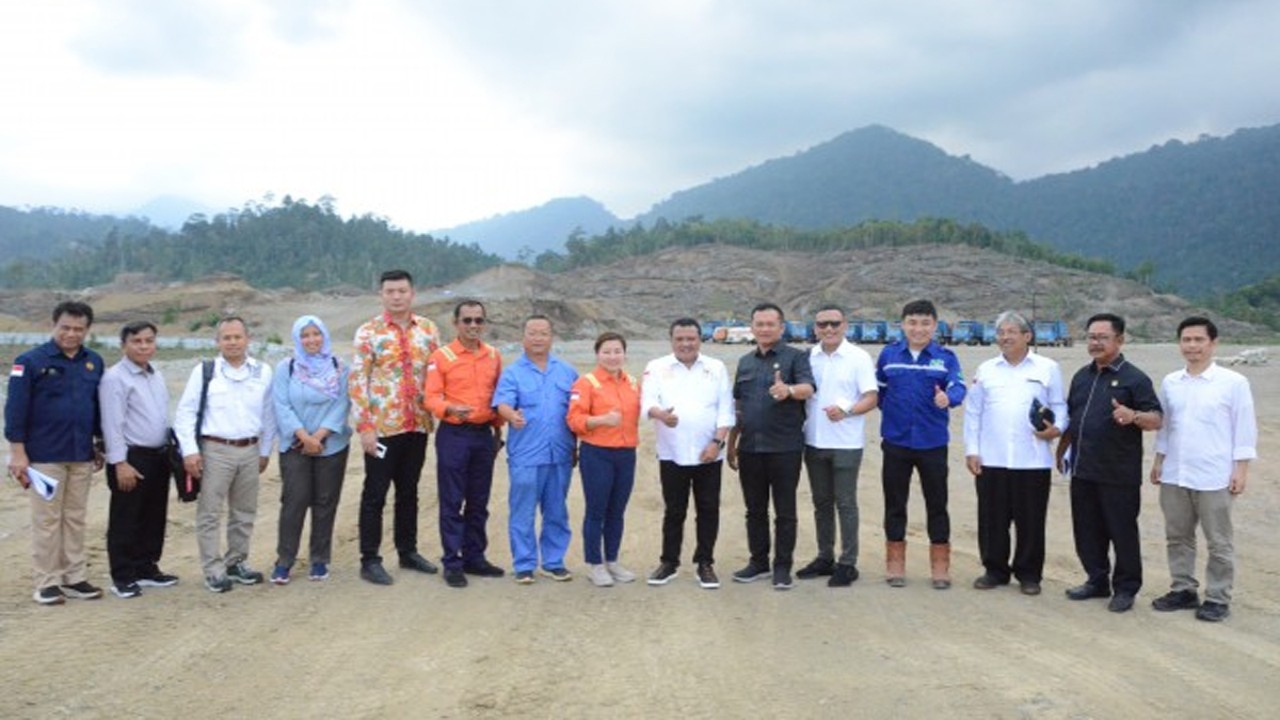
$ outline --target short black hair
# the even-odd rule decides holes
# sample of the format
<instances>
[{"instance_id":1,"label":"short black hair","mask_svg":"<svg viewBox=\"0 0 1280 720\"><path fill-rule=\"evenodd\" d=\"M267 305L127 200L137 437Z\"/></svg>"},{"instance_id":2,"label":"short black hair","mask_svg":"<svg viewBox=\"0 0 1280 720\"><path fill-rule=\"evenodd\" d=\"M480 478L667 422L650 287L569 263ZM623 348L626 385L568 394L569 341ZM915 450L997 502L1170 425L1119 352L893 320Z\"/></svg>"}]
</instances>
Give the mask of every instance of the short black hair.
<instances>
[{"instance_id":1,"label":"short black hair","mask_svg":"<svg viewBox=\"0 0 1280 720\"><path fill-rule=\"evenodd\" d=\"M158 329L156 325L150 321L144 320L130 322L126 324L121 328L120 335L120 340L122 345L127 342L128 338L138 334L145 330L151 330L154 334L158 334Z\"/></svg>"},{"instance_id":2,"label":"short black hair","mask_svg":"<svg viewBox=\"0 0 1280 720\"><path fill-rule=\"evenodd\" d=\"M701 326L695 319L688 317L682 317L673 321L669 328L669 337L673 335L676 328L681 327L693 327L697 331L699 338L701 338L702 332Z\"/></svg>"},{"instance_id":3,"label":"short black hair","mask_svg":"<svg viewBox=\"0 0 1280 720\"><path fill-rule=\"evenodd\" d=\"M749 317L753 320L755 315L760 312L773 311L779 315L779 320L785 322L785 316L783 311L777 304L770 302L766 302L755 305L751 311Z\"/></svg>"},{"instance_id":4,"label":"short black hair","mask_svg":"<svg viewBox=\"0 0 1280 720\"><path fill-rule=\"evenodd\" d=\"M453 318L456 323L460 317L460 312L463 307L476 306L480 307L482 311L482 315L487 315L487 311L482 302L476 299L463 299L456 304L453 311Z\"/></svg>"},{"instance_id":5,"label":"short black hair","mask_svg":"<svg viewBox=\"0 0 1280 720\"><path fill-rule=\"evenodd\" d=\"M526 317L522 325L522 332L527 329L527 327L530 322L539 320L546 321L551 326L554 332L554 324L551 318L545 314L541 313L535 313Z\"/></svg>"},{"instance_id":6,"label":"short black hair","mask_svg":"<svg viewBox=\"0 0 1280 720\"><path fill-rule=\"evenodd\" d=\"M1124 335L1126 324L1123 318L1113 313L1105 312L1095 314L1088 319L1085 325L1086 331L1090 326L1096 322L1108 322L1112 327L1113 331L1118 335Z\"/></svg>"},{"instance_id":7,"label":"short black hair","mask_svg":"<svg viewBox=\"0 0 1280 720\"><path fill-rule=\"evenodd\" d=\"M843 319L846 315L845 310L839 305L832 303L821 305L814 313L815 316L823 312L828 312L832 311L839 312Z\"/></svg>"},{"instance_id":8,"label":"short black hair","mask_svg":"<svg viewBox=\"0 0 1280 720\"><path fill-rule=\"evenodd\" d=\"M627 346L626 338L620 333L612 331L606 331L598 336L594 344L594 351L598 353L603 344L610 341L616 341L620 342L625 353Z\"/></svg>"},{"instance_id":9,"label":"short black hair","mask_svg":"<svg viewBox=\"0 0 1280 720\"><path fill-rule=\"evenodd\" d=\"M1180 341L1184 329L1191 327L1201 326L1205 328L1210 340L1217 340L1218 336L1218 329L1215 323L1207 317L1199 316L1192 316L1186 318L1179 323L1177 330L1177 337Z\"/></svg>"},{"instance_id":10,"label":"short black hair","mask_svg":"<svg viewBox=\"0 0 1280 720\"><path fill-rule=\"evenodd\" d=\"M86 319L86 324L92 326L94 315L92 308L86 303L78 301L62 301L56 305L52 313L52 321L56 324L62 315L66 314L72 316Z\"/></svg>"},{"instance_id":11,"label":"short black hair","mask_svg":"<svg viewBox=\"0 0 1280 720\"><path fill-rule=\"evenodd\" d=\"M379 286L380 287L389 281L396 281L407 280L412 287L413 281L412 275L406 270L400 269L386 270L380 275Z\"/></svg>"},{"instance_id":12,"label":"short black hair","mask_svg":"<svg viewBox=\"0 0 1280 720\"><path fill-rule=\"evenodd\" d=\"M935 305L929 300L923 299L919 299L907 303L903 308L901 317L904 319L909 316L918 315L924 315L932 317L936 320L938 316Z\"/></svg>"},{"instance_id":13,"label":"short black hair","mask_svg":"<svg viewBox=\"0 0 1280 720\"><path fill-rule=\"evenodd\" d=\"M220 337L221 328L225 325L234 322L239 322L244 329L247 337L250 333L248 324L243 317L236 315L230 315L221 318L216 324L215 329L215 337Z\"/></svg>"}]
</instances>

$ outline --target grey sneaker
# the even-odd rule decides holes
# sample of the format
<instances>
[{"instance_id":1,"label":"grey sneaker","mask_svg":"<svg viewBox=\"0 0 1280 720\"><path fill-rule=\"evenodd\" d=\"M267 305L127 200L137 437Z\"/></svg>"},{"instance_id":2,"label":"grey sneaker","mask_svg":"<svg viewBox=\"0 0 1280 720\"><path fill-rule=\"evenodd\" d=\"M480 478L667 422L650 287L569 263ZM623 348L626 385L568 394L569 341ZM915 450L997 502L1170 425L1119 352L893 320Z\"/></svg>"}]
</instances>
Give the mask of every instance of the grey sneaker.
<instances>
[{"instance_id":1,"label":"grey sneaker","mask_svg":"<svg viewBox=\"0 0 1280 720\"><path fill-rule=\"evenodd\" d=\"M103 594L102 589L93 585L86 581L81 581L74 584L62 586L62 591L65 596L69 598L90 600L102 598Z\"/></svg>"},{"instance_id":2,"label":"grey sneaker","mask_svg":"<svg viewBox=\"0 0 1280 720\"><path fill-rule=\"evenodd\" d=\"M33 599L38 603L44 605L55 605L64 604L66 599L61 589L57 586L49 586L36 590L33 594Z\"/></svg>"},{"instance_id":3,"label":"grey sneaker","mask_svg":"<svg viewBox=\"0 0 1280 720\"><path fill-rule=\"evenodd\" d=\"M626 568L615 561L611 562L605 564L607 571L613 578L616 582L623 583L628 583L633 582L636 578L635 573Z\"/></svg>"},{"instance_id":4,"label":"grey sneaker","mask_svg":"<svg viewBox=\"0 0 1280 720\"><path fill-rule=\"evenodd\" d=\"M205 586L210 592L217 593L222 593L229 592L233 587L233 583L227 576L219 577L206 576L205 581Z\"/></svg>"},{"instance_id":5,"label":"grey sneaker","mask_svg":"<svg viewBox=\"0 0 1280 720\"><path fill-rule=\"evenodd\" d=\"M700 587L706 589L716 589L720 587L720 582L711 563L700 563L697 568L697 576Z\"/></svg>"},{"instance_id":6,"label":"grey sneaker","mask_svg":"<svg viewBox=\"0 0 1280 720\"><path fill-rule=\"evenodd\" d=\"M564 567L556 568L544 568L540 571L543 576L559 582L564 582L571 581L573 577L572 573Z\"/></svg>"},{"instance_id":7,"label":"grey sneaker","mask_svg":"<svg viewBox=\"0 0 1280 720\"><path fill-rule=\"evenodd\" d=\"M606 568L604 564L594 564L588 566L588 578L592 584L598 587L609 587L614 585L614 577Z\"/></svg>"},{"instance_id":8,"label":"grey sneaker","mask_svg":"<svg viewBox=\"0 0 1280 720\"><path fill-rule=\"evenodd\" d=\"M235 582L246 585L254 585L262 583L264 579L263 574L250 568L245 562L241 561L227 567L226 577Z\"/></svg>"},{"instance_id":9,"label":"grey sneaker","mask_svg":"<svg viewBox=\"0 0 1280 720\"><path fill-rule=\"evenodd\" d=\"M138 582L116 582L111 587L112 593L118 597L127 599L140 596L142 592Z\"/></svg>"}]
</instances>

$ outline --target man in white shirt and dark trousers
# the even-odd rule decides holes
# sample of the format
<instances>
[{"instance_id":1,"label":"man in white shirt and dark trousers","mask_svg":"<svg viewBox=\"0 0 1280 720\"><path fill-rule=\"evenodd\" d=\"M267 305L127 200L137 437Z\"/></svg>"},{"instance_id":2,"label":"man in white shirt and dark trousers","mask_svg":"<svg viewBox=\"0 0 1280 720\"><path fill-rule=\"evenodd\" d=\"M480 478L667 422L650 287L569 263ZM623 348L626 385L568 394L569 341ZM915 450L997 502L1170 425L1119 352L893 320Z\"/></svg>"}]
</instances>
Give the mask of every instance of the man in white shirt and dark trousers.
<instances>
[{"instance_id":1,"label":"man in white shirt and dark trousers","mask_svg":"<svg viewBox=\"0 0 1280 720\"><path fill-rule=\"evenodd\" d=\"M1005 312L996 319L997 341L1001 355L981 363L969 388L964 417L964 438L967 469L975 476L978 505L978 548L985 572L972 583L976 589L987 590L1011 583L1011 577L1017 577L1023 595L1040 595L1045 552L1046 519L1054 457L1050 443L1067 428L1068 415L1059 363L1029 350L1034 331L1026 319L1017 313ZM1016 545L1010 561L1010 523L1016 529Z\"/></svg>"},{"instance_id":2,"label":"man in white shirt and dark trousers","mask_svg":"<svg viewBox=\"0 0 1280 720\"><path fill-rule=\"evenodd\" d=\"M199 438L196 434L196 419L200 410L203 375L201 364L196 366L188 380L175 415L174 428L182 449L186 471L202 480L196 511L196 533L206 588L215 593L230 591L233 582L249 585L261 583L264 576L246 564L257 507L260 473L266 468L277 431L271 392L272 368L248 356L249 335L246 323L239 317L227 317L217 324L217 342L220 352L214 363ZM219 536L223 506L229 507L227 527L227 553L222 554Z\"/></svg>"},{"instance_id":3,"label":"man in white shirt and dark trousers","mask_svg":"<svg viewBox=\"0 0 1280 720\"><path fill-rule=\"evenodd\" d=\"M1168 562L1172 581L1170 592L1151 603L1158 612L1194 608L1197 619L1214 622L1228 618L1234 578L1233 536L1230 510L1235 497L1245 490L1250 460L1256 459L1257 427L1249 381L1241 374L1214 363L1219 328L1206 317L1189 317L1178 326L1179 348L1187 366L1164 377L1160 390L1160 400L1165 412L1165 423L1156 436L1155 458L1150 473L1151 483L1160 485L1160 504L1165 519ZM1200 605L1196 569L1196 524L1201 526L1208 548L1204 602Z\"/></svg>"},{"instance_id":4,"label":"man in white shirt and dark trousers","mask_svg":"<svg viewBox=\"0 0 1280 720\"><path fill-rule=\"evenodd\" d=\"M175 585L179 578L162 572L158 565L164 545L171 471L167 449L169 437L169 395L163 375L150 363L156 352L156 326L147 320L125 324L120 335L124 357L105 372L98 389L106 459L107 481L111 494L107 535L107 548L113 582L112 592L123 599L141 595L141 587L165 587Z\"/></svg>"},{"instance_id":5,"label":"man in white shirt and dark trousers","mask_svg":"<svg viewBox=\"0 0 1280 720\"><path fill-rule=\"evenodd\" d=\"M693 557L700 586L707 589L720 587L714 568L714 547L718 534L721 479L725 440L735 421L731 383L724 362L701 354L701 326L690 317L673 321L669 331L673 353L651 361L645 369L642 384L642 411L653 420L656 430L660 477L664 499L663 546L659 566L649 575L649 585L663 585L677 576L689 495L693 494L696 511L696 545Z\"/></svg>"},{"instance_id":6,"label":"man in white shirt and dark trousers","mask_svg":"<svg viewBox=\"0 0 1280 720\"><path fill-rule=\"evenodd\" d=\"M796 574L801 580L829 576L828 587L848 587L857 579L859 516L857 500L857 483L864 445L864 415L877 407L878 392L874 364L869 354L846 340L847 322L843 309L834 305L825 305L815 315L815 331L820 342L810 350L810 363L817 388L816 393L807 399L804 460L809 478L813 502L818 556ZM841 552L837 559L834 550L837 515L839 520Z\"/></svg>"}]
</instances>

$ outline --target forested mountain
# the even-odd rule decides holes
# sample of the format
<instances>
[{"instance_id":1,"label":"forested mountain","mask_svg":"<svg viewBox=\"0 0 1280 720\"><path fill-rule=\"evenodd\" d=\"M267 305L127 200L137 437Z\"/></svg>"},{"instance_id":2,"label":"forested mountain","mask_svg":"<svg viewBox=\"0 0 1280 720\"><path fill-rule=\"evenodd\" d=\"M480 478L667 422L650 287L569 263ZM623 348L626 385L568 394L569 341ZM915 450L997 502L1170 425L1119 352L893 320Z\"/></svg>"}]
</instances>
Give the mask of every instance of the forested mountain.
<instances>
[{"instance_id":1,"label":"forested mountain","mask_svg":"<svg viewBox=\"0 0 1280 720\"><path fill-rule=\"evenodd\" d=\"M363 288L372 287L381 271L394 266L410 270L419 284L437 284L465 277L498 263L500 259L475 247L403 231L372 215L341 219L328 203L310 204L286 196L278 207L249 204L241 210L209 217L193 216L177 234L150 227L143 233L131 235L112 229L99 244L78 246L62 253L56 261L14 260L0 269L0 285L8 287L50 287L77 288L105 283L121 272L141 273L165 280L188 280L219 272L236 273L257 288L291 287L303 290L349 285Z\"/></svg>"},{"instance_id":2,"label":"forested mountain","mask_svg":"<svg viewBox=\"0 0 1280 720\"><path fill-rule=\"evenodd\" d=\"M885 219L909 221L926 217L946 217L963 223L978 222L996 229L1022 231L1065 252L1103 258L1187 295L1202 296L1260 280L1280 265L1280 127L1240 130L1226 138L1204 137L1192 143L1172 142L1084 170L1017 183L965 157L953 157L928 143L880 126L862 128L788 158L775 160L673 195L639 218L644 222L688 218L745 218L803 228L832 228Z\"/></svg>"},{"instance_id":3,"label":"forested mountain","mask_svg":"<svg viewBox=\"0 0 1280 720\"><path fill-rule=\"evenodd\" d=\"M576 234L597 235L622 222L597 201L586 197L555 199L532 209L503 214L450 228L433 231L433 235L465 243L477 243L489 251L511 260L530 260L542 251L563 249L566 238Z\"/></svg>"},{"instance_id":4,"label":"forested mountain","mask_svg":"<svg viewBox=\"0 0 1280 720\"><path fill-rule=\"evenodd\" d=\"M144 235L151 227L146 220L134 217L118 217L92 214L79 211L45 207L23 210L0 206L0 263L15 258L47 258L76 247L96 245L111 232L129 235Z\"/></svg>"}]
</instances>

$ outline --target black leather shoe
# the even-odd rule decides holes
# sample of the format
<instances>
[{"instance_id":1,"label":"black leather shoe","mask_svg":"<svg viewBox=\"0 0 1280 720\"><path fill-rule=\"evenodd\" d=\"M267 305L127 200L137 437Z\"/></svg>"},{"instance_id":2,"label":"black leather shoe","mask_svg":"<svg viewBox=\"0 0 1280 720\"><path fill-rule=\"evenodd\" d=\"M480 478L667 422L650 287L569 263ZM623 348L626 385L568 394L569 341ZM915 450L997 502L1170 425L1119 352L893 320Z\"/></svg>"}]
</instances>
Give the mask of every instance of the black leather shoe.
<instances>
[{"instance_id":1,"label":"black leather shoe","mask_svg":"<svg viewBox=\"0 0 1280 720\"><path fill-rule=\"evenodd\" d=\"M468 584L467 578L462 570L456 570L446 569L444 573L444 579L448 586L454 588L465 588Z\"/></svg>"},{"instance_id":2,"label":"black leather shoe","mask_svg":"<svg viewBox=\"0 0 1280 720\"><path fill-rule=\"evenodd\" d=\"M1219 622L1226 619L1230 613L1229 606L1225 604L1211 601L1206 601L1196 610L1195 617L1200 620L1210 622Z\"/></svg>"},{"instance_id":3,"label":"black leather shoe","mask_svg":"<svg viewBox=\"0 0 1280 720\"><path fill-rule=\"evenodd\" d=\"M399 566L404 569L414 570L420 572L428 574L436 574L438 570L437 566L432 563L424 557L418 552L402 553L399 558Z\"/></svg>"},{"instance_id":4,"label":"black leather shoe","mask_svg":"<svg viewBox=\"0 0 1280 720\"><path fill-rule=\"evenodd\" d=\"M1131 594L1117 593L1111 599L1108 605L1108 610L1117 613L1127 612L1133 608L1135 600L1135 596Z\"/></svg>"},{"instance_id":5,"label":"black leather shoe","mask_svg":"<svg viewBox=\"0 0 1280 720\"><path fill-rule=\"evenodd\" d=\"M1036 581L1020 581L1020 592L1025 595L1032 596L1041 595L1041 584Z\"/></svg>"},{"instance_id":6,"label":"black leather shoe","mask_svg":"<svg viewBox=\"0 0 1280 720\"><path fill-rule=\"evenodd\" d=\"M1066 590L1066 595L1068 599L1077 601L1095 598L1103 598L1110 597L1111 593L1106 588L1102 588L1088 583L1085 583Z\"/></svg>"},{"instance_id":7,"label":"black leather shoe","mask_svg":"<svg viewBox=\"0 0 1280 720\"><path fill-rule=\"evenodd\" d=\"M360 572L360 577L364 580L373 584L380 585L391 585L394 581L392 577L386 571L381 563L374 562L362 565Z\"/></svg>"},{"instance_id":8,"label":"black leather shoe","mask_svg":"<svg viewBox=\"0 0 1280 720\"><path fill-rule=\"evenodd\" d=\"M816 558L796 572L796 578L803 580L812 579L825 576L832 576L835 571L835 564L832 560L821 558Z\"/></svg>"},{"instance_id":9,"label":"black leather shoe","mask_svg":"<svg viewBox=\"0 0 1280 720\"><path fill-rule=\"evenodd\" d=\"M836 564L832 574L827 583L828 587L848 587L859 578L859 572L855 566L843 564Z\"/></svg>"},{"instance_id":10,"label":"black leather shoe","mask_svg":"<svg viewBox=\"0 0 1280 720\"><path fill-rule=\"evenodd\" d=\"M466 574L482 577L487 577L496 578L505 576L505 571L499 567L482 558L481 560L464 566L462 571Z\"/></svg>"},{"instance_id":11,"label":"black leather shoe","mask_svg":"<svg viewBox=\"0 0 1280 720\"><path fill-rule=\"evenodd\" d=\"M1010 584L1008 579L1001 579L989 573L985 573L973 581L973 588L981 590L989 590L1000 586Z\"/></svg>"},{"instance_id":12,"label":"black leather shoe","mask_svg":"<svg viewBox=\"0 0 1280 720\"><path fill-rule=\"evenodd\" d=\"M1198 594L1193 590L1183 590L1179 591L1172 591L1151 601L1154 611L1167 612L1186 609L1195 610L1200 606Z\"/></svg>"}]
</instances>

